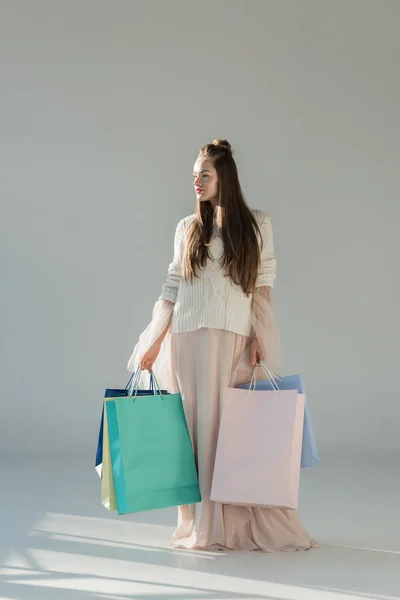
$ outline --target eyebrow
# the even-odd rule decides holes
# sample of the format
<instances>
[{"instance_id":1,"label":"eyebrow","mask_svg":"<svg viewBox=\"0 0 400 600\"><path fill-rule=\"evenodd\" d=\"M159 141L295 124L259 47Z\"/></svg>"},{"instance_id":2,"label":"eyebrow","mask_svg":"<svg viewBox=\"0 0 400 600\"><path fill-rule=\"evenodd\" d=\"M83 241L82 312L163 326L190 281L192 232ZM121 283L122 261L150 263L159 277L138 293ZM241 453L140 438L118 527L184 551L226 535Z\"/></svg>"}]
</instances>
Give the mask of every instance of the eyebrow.
<instances>
[{"instance_id":1,"label":"eyebrow","mask_svg":"<svg viewBox=\"0 0 400 600\"><path fill-rule=\"evenodd\" d=\"M209 173L210 171L206 169L207 170L203 170L202 169L201 174L204 173ZM194 173L195 175L195 172Z\"/></svg>"}]
</instances>

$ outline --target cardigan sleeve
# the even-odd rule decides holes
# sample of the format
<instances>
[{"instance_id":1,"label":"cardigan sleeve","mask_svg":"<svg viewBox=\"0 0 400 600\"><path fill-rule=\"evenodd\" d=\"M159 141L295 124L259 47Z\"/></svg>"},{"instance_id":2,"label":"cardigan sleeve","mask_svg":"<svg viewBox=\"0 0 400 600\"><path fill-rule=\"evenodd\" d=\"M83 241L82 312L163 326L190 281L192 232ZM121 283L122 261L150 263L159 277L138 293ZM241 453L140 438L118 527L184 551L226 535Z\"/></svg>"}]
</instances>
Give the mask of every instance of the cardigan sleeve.
<instances>
[{"instance_id":1,"label":"cardigan sleeve","mask_svg":"<svg viewBox=\"0 0 400 600\"><path fill-rule=\"evenodd\" d=\"M267 286L273 288L276 277L276 261L274 247L274 240L271 219L269 215L263 214L263 216L259 223L260 230L263 244L261 251L261 258L258 276L256 284L256 288Z\"/></svg>"},{"instance_id":2,"label":"cardigan sleeve","mask_svg":"<svg viewBox=\"0 0 400 600\"><path fill-rule=\"evenodd\" d=\"M177 296L178 290L182 276L182 265L184 248L185 234L184 219L182 219L177 226L174 239L174 254L173 259L169 266L165 283L162 286L162 291L159 300L167 300L175 303Z\"/></svg>"}]
</instances>

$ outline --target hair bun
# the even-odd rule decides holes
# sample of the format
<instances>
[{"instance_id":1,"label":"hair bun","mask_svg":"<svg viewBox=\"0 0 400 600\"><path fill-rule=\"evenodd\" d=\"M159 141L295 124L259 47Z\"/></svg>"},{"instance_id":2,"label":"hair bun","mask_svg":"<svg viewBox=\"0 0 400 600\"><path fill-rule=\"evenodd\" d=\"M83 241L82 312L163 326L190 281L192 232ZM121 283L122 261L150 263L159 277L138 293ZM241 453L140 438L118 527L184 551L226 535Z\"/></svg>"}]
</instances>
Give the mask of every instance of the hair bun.
<instances>
[{"instance_id":1,"label":"hair bun","mask_svg":"<svg viewBox=\"0 0 400 600\"><path fill-rule=\"evenodd\" d=\"M227 140L223 139L217 139L212 142L212 145L217 146L220 148L224 149L229 152L232 153L232 149L231 145Z\"/></svg>"}]
</instances>

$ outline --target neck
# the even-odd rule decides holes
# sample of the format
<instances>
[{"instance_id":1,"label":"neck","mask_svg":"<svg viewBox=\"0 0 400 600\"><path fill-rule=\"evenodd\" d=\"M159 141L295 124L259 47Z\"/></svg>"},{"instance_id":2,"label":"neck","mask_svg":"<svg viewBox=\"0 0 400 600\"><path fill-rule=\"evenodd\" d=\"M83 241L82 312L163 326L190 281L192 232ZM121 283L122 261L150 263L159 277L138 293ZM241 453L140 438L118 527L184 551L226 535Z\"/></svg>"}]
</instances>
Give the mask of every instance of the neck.
<instances>
[{"instance_id":1,"label":"neck","mask_svg":"<svg viewBox=\"0 0 400 600\"><path fill-rule=\"evenodd\" d=\"M208 201L215 207L219 206L219 197L218 195Z\"/></svg>"}]
</instances>

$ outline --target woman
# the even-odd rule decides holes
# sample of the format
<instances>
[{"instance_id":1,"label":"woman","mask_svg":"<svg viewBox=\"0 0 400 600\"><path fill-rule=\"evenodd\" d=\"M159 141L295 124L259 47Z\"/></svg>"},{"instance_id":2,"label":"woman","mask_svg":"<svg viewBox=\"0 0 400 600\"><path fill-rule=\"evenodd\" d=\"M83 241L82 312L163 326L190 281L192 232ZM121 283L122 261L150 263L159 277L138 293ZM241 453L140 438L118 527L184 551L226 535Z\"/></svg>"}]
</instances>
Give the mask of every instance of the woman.
<instances>
[{"instance_id":1,"label":"woman","mask_svg":"<svg viewBox=\"0 0 400 600\"><path fill-rule=\"evenodd\" d=\"M179 507L178 527L169 542L172 547L191 549L215 549L260 550L267 551L308 549L315 544L300 524L296 511L288 510L226 505L210 502L210 496L223 392L226 387L250 380L254 367L266 358L271 370L278 368L277 338L269 305L270 292L274 284L276 271L271 220L264 212L249 209L243 196L230 144L225 140L216 140L201 149L194 167L194 185L197 198L197 214L181 220L176 229L173 259L150 325L141 339L128 366L133 371L140 362L140 368L150 372L156 362L155 373L159 374L158 358L162 348L167 349L167 366L176 378L175 383L181 393L198 467L200 487L203 499L200 504ZM164 346L167 335L170 346Z\"/></svg>"}]
</instances>

